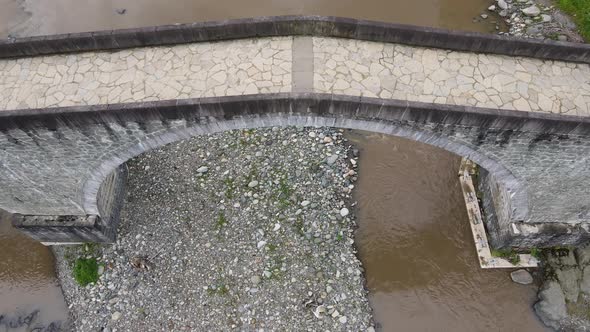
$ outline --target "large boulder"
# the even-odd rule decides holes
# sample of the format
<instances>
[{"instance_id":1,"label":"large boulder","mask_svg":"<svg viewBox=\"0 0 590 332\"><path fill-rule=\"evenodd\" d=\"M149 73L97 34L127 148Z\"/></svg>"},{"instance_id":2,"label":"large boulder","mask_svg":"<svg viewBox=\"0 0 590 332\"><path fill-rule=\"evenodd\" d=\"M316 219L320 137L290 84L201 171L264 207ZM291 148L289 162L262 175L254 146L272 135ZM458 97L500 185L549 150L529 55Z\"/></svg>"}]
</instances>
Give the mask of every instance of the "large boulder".
<instances>
[{"instance_id":1,"label":"large boulder","mask_svg":"<svg viewBox=\"0 0 590 332\"><path fill-rule=\"evenodd\" d=\"M590 266L586 266L583 270L582 277L580 284L580 291L586 295L590 296Z\"/></svg>"},{"instance_id":2,"label":"large boulder","mask_svg":"<svg viewBox=\"0 0 590 332\"><path fill-rule=\"evenodd\" d=\"M566 299L571 302L577 302L580 290L580 280L582 276L582 272L576 267L567 267L569 268L558 269L554 270L556 275L559 283L564 294Z\"/></svg>"},{"instance_id":3,"label":"large boulder","mask_svg":"<svg viewBox=\"0 0 590 332\"><path fill-rule=\"evenodd\" d=\"M543 286L538 295L539 301L534 306L534 310L543 323L547 326L557 330L561 327L561 321L567 318L567 311L565 297L560 285L554 281L548 281Z\"/></svg>"},{"instance_id":4,"label":"large boulder","mask_svg":"<svg viewBox=\"0 0 590 332\"><path fill-rule=\"evenodd\" d=\"M579 248L575 249L575 256L577 260L577 262L581 267L590 263L590 246L585 246L587 247Z\"/></svg>"},{"instance_id":5,"label":"large boulder","mask_svg":"<svg viewBox=\"0 0 590 332\"><path fill-rule=\"evenodd\" d=\"M565 266L577 266L578 264L577 258L578 254L576 254L571 250L561 250L557 252L552 254L547 257L547 262L555 268L559 268Z\"/></svg>"},{"instance_id":6,"label":"large boulder","mask_svg":"<svg viewBox=\"0 0 590 332\"><path fill-rule=\"evenodd\" d=\"M522 284L525 285L531 284L533 282L533 278L529 272L523 269L519 269L510 273L511 279L516 283Z\"/></svg>"}]
</instances>

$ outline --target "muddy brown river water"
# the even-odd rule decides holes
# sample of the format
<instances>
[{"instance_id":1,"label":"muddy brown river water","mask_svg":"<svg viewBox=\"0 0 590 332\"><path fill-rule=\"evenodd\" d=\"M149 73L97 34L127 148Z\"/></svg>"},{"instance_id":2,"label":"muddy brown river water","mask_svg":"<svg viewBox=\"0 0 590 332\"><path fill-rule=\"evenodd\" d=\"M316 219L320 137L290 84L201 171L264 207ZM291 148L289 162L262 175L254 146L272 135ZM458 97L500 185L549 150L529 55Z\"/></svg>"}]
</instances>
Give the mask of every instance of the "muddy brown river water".
<instances>
[{"instance_id":1,"label":"muddy brown river water","mask_svg":"<svg viewBox=\"0 0 590 332\"><path fill-rule=\"evenodd\" d=\"M0 0L0 38L10 34L16 36L63 33L122 28L189 22L276 15L316 15L337 16L465 30L485 32L494 32L497 23L501 29L505 27L499 18L485 9L493 2L489 0L332 0L251 0L246 1L226 0L176 0L172 1L148 0ZM484 20L479 15L486 12L490 17Z\"/></svg>"},{"instance_id":2,"label":"muddy brown river water","mask_svg":"<svg viewBox=\"0 0 590 332\"><path fill-rule=\"evenodd\" d=\"M8 213L0 211L0 331L56 331L64 327L67 320L67 309L59 285L55 276L53 255L48 248L20 233L11 227Z\"/></svg>"},{"instance_id":3,"label":"muddy brown river water","mask_svg":"<svg viewBox=\"0 0 590 332\"><path fill-rule=\"evenodd\" d=\"M531 308L536 296L536 287L519 285L512 283L506 270L481 270L478 264L461 189L458 179L459 157L443 150L424 144L390 136L360 132L348 132L348 138L360 150L359 177L355 191L359 228L354 235L365 270L375 320L383 331L522 331L546 331Z\"/></svg>"},{"instance_id":4,"label":"muddy brown river water","mask_svg":"<svg viewBox=\"0 0 590 332\"><path fill-rule=\"evenodd\" d=\"M458 157L433 147L387 136L355 132L347 135L361 151L359 180L356 190L356 198L359 202L357 239L361 258L365 267L371 302L379 331L544 331L530 308L535 296L535 287L519 286L511 283L507 271L483 271L478 267L461 192L457 179ZM0 37L51 34L269 15L306 14L331 15L484 32L495 31L498 19L491 15L486 21L478 16L492 3L488 0L363 0L256 0L246 1L224 0L185 0L169 1L147 0L0 0ZM48 249L19 234L9 226L6 215L0 213L0 332L12 323L22 329L20 322L29 319L46 329L64 323L66 316L66 308L53 272L53 257Z\"/></svg>"}]
</instances>

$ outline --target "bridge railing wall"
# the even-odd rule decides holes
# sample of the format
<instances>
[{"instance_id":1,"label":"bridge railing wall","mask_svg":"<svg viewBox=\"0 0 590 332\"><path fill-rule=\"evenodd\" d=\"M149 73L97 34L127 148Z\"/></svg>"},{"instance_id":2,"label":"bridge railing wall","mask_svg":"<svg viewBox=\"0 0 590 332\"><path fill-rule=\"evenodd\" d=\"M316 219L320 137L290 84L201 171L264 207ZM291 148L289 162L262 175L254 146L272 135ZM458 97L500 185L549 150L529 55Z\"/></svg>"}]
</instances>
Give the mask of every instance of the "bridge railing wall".
<instances>
[{"instance_id":1,"label":"bridge railing wall","mask_svg":"<svg viewBox=\"0 0 590 332\"><path fill-rule=\"evenodd\" d=\"M230 20L103 31L75 33L0 40L0 58L28 57L41 55L128 48L249 38L280 36L311 36L344 38L438 48L461 51L531 57L543 59L590 63L590 45L549 40L536 40L471 32L453 31L444 29L378 22L336 17L312 16L276 16Z\"/></svg>"}]
</instances>

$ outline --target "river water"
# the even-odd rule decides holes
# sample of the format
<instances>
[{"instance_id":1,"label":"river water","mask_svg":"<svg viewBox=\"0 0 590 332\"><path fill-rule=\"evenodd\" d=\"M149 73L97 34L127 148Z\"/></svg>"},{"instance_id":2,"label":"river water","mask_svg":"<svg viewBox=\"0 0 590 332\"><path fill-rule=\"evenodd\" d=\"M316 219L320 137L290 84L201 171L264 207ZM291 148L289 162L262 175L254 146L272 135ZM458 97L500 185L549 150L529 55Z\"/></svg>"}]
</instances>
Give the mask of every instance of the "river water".
<instances>
[{"instance_id":1,"label":"river water","mask_svg":"<svg viewBox=\"0 0 590 332\"><path fill-rule=\"evenodd\" d=\"M348 132L348 139L360 150L359 177L354 193L358 204L357 213L359 225L355 238L361 260L366 271L367 285L370 291L369 297L376 321L383 331L500 331L544 331L543 326L531 309L536 296L536 287L513 284L506 270L483 270L479 267L458 176L460 157L429 145L389 136L362 132Z\"/></svg>"},{"instance_id":2,"label":"river water","mask_svg":"<svg viewBox=\"0 0 590 332\"><path fill-rule=\"evenodd\" d=\"M55 276L53 255L48 248L24 235L12 228L8 214L0 210L0 331L34 331L56 331L64 327L67 321L67 309L59 285Z\"/></svg>"},{"instance_id":3,"label":"river water","mask_svg":"<svg viewBox=\"0 0 590 332\"><path fill-rule=\"evenodd\" d=\"M535 288L511 284L507 271L483 271L478 267L457 176L459 157L426 145L386 136L351 131L347 136L361 150L359 179L355 194L358 201L359 228L356 235L361 259L365 267L371 302L378 328L383 331L542 331L542 327L530 308L535 296ZM254 0L246 1L224 0L180 0L174 1L138 0L0 0L0 37L63 33L268 15L309 14L340 16L484 32L495 31L498 19L492 15L484 21L479 17L491 3L487 0L363 0ZM0 315L5 321L33 317L34 323L49 327L62 324L68 314L53 271L53 259L50 250L10 229L6 214L0 214ZM0 322L0 332L5 327Z\"/></svg>"},{"instance_id":4,"label":"river water","mask_svg":"<svg viewBox=\"0 0 590 332\"><path fill-rule=\"evenodd\" d=\"M0 39L8 35L19 36L75 32L201 21L262 16L303 14L350 17L373 20L485 32L495 31L496 24L500 24L501 30L505 27L499 18L485 10L491 4L490 0L314 0L249 0L245 1L227 0L176 0L172 1L150 0L0 0ZM486 12L490 17L484 20L478 15Z\"/></svg>"}]
</instances>

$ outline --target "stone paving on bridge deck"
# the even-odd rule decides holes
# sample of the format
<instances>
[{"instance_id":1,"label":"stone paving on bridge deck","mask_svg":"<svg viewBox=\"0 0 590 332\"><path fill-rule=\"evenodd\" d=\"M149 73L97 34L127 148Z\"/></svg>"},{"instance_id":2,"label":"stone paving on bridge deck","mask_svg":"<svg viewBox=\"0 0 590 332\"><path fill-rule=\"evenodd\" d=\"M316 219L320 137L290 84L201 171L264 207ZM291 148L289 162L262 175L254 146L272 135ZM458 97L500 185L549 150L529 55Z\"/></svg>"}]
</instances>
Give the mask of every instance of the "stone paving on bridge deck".
<instances>
[{"instance_id":1,"label":"stone paving on bridge deck","mask_svg":"<svg viewBox=\"0 0 590 332\"><path fill-rule=\"evenodd\" d=\"M46 56L13 60L0 60L0 109L32 108L119 103L139 101L161 100L248 94L287 92L291 91L291 37L281 37L179 45L168 47L152 47L118 51Z\"/></svg>"},{"instance_id":2,"label":"stone paving on bridge deck","mask_svg":"<svg viewBox=\"0 0 590 332\"><path fill-rule=\"evenodd\" d=\"M559 61L453 51L347 39L312 37L275 37L177 45L165 47L149 47L127 50L44 56L20 59L0 60L0 110L114 103L264 93L291 92L296 68L313 68L313 75L303 76L308 82L304 84L310 92L318 92L438 103L529 111L560 113L585 116L590 115L590 65ZM293 38L310 38L310 48L294 50Z\"/></svg>"},{"instance_id":3,"label":"stone paving on bridge deck","mask_svg":"<svg viewBox=\"0 0 590 332\"><path fill-rule=\"evenodd\" d=\"M314 38L314 87L317 92L329 92L337 94L386 98L456 105L461 105L529 111L560 113L585 116L590 115L590 65L497 55L469 53L345 39L323 38Z\"/></svg>"}]
</instances>

